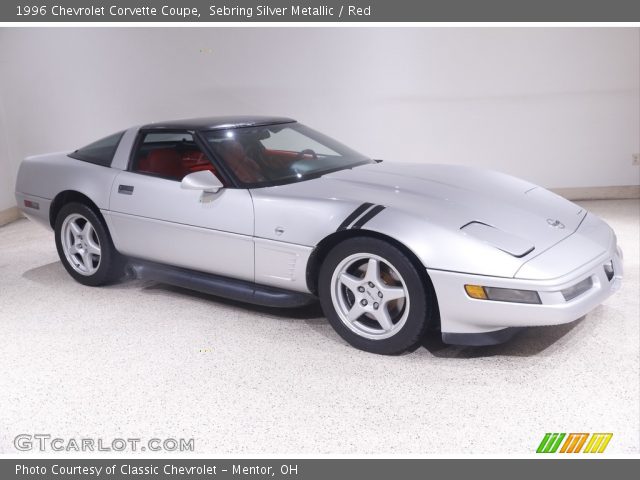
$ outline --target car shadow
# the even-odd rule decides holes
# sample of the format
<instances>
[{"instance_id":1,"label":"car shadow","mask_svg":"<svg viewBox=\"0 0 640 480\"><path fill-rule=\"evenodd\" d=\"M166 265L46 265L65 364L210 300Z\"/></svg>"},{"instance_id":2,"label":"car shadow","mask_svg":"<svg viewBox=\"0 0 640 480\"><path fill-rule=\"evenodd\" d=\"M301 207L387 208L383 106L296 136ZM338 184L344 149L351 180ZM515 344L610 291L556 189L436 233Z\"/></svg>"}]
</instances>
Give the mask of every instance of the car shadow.
<instances>
[{"instance_id":1,"label":"car shadow","mask_svg":"<svg viewBox=\"0 0 640 480\"><path fill-rule=\"evenodd\" d=\"M584 316L577 320L567 324L538 327L529 327L520 332L507 342L500 344L488 346L460 346L445 344L441 339L439 332L431 332L424 338L420 347L430 352L433 356L441 358L476 358L500 356L526 357L539 355L546 351L551 349L564 337L570 338L584 328Z\"/></svg>"},{"instance_id":2,"label":"car shadow","mask_svg":"<svg viewBox=\"0 0 640 480\"><path fill-rule=\"evenodd\" d=\"M422 350L437 358L455 359L476 358L500 356L509 357L523 357L539 355L552 351L555 345L565 337L569 339L588 327L589 322L583 322L585 316L573 322L561 325L526 328L506 343L497 345L480 347L472 347L449 345L442 342L439 332L432 331L427 334L421 343L412 350L414 352ZM318 301L309 305L295 308L280 308L255 305L156 282L126 278L102 288L114 290L124 290L139 289L149 294L176 295L224 306L241 309L280 320L293 322L304 321L315 331L336 341L342 341L329 326ZM43 285L58 285L66 281L73 282L59 261L55 261L26 271L22 275L24 279Z\"/></svg>"},{"instance_id":3,"label":"car shadow","mask_svg":"<svg viewBox=\"0 0 640 480\"><path fill-rule=\"evenodd\" d=\"M318 301L305 306L294 308L282 308L261 306L229 299L188 289L146 280L131 279L126 277L116 282L99 288L114 290L130 290L135 287L151 294L163 292L206 301L222 305L246 310L263 315L288 318L294 320L305 320L310 321L317 320L317 324L326 322ZM43 285L55 285L65 281L74 282L68 274L59 260L23 272L22 277L30 281Z\"/></svg>"},{"instance_id":4,"label":"car shadow","mask_svg":"<svg viewBox=\"0 0 640 480\"><path fill-rule=\"evenodd\" d=\"M141 287L144 291L152 293L157 292L167 292L231 307L242 309L259 314L275 317L282 317L294 320L318 320L324 322L324 317L318 301L305 306L290 308L271 307L252 304L225 298L180 287L160 283L145 281ZM139 281L132 280L121 283L128 284L130 289L131 283ZM112 288L116 285L108 287Z\"/></svg>"},{"instance_id":5,"label":"car shadow","mask_svg":"<svg viewBox=\"0 0 640 480\"><path fill-rule=\"evenodd\" d=\"M72 281L71 277L68 274L60 261L54 261L54 262L36 267L26 271L22 275L22 277L30 281L43 285L52 285L59 282L66 277L66 279Z\"/></svg>"}]
</instances>

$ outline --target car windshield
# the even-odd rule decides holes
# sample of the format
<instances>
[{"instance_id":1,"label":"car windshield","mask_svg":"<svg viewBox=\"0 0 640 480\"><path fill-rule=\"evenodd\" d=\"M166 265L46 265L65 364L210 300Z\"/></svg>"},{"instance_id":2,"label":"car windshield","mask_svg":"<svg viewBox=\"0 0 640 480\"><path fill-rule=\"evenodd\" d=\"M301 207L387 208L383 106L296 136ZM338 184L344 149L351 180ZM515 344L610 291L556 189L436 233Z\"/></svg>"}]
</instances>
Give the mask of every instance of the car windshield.
<instances>
[{"instance_id":1,"label":"car windshield","mask_svg":"<svg viewBox=\"0 0 640 480\"><path fill-rule=\"evenodd\" d=\"M373 162L372 160L343 145L327 136L298 123L294 123L222 129L201 132L214 154L234 175L246 187L256 187L285 184L314 178L332 172Z\"/></svg>"}]
</instances>

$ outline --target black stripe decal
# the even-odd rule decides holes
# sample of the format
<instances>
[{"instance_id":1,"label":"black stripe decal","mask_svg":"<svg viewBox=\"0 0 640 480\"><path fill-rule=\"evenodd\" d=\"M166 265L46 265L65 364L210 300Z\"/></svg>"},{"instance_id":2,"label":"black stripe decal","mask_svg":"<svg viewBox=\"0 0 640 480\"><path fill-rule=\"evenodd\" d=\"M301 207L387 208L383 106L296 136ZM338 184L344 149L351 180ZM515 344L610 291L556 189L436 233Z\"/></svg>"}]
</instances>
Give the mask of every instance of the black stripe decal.
<instances>
[{"instance_id":1,"label":"black stripe decal","mask_svg":"<svg viewBox=\"0 0 640 480\"><path fill-rule=\"evenodd\" d=\"M360 218L357 222L353 224L352 229L359 229L386 208L385 206L378 205L372 209Z\"/></svg>"},{"instance_id":2,"label":"black stripe decal","mask_svg":"<svg viewBox=\"0 0 640 480\"><path fill-rule=\"evenodd\" d=\"M364 203L356 208L340 225L337 230L338 231L344 230L354 221L368 209L374 205L371 203Z\"/></svg>"}]
</instances>

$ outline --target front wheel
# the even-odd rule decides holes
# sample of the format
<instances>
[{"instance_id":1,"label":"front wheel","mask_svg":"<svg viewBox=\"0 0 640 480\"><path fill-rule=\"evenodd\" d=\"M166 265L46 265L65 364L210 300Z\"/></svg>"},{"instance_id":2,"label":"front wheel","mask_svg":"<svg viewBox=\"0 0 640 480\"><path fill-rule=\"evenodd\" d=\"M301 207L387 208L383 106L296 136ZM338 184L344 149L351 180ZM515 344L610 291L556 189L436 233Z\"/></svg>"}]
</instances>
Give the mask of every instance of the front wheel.
<instances>
[{"instance_id":1,"label":"front wheel","mask_svg":"<svg viewBox=\"0 0 640 480\"><path fill-rule=\"evenodd\" d=\"M118 278L122 272L120 256L115 249L106 227L96 213L86 205L78 203L69 203L62 208L56 218L55 227L55 236L57 250L62 263L69 274L80 283L89 286L99 286L110 282Z\"/></svg>"},{"instance_id":2,"label":"front wheel","mask_svg":"<svg viewBox=\"0 0 640 480\"><path fill-rule=\"evenodd\" d=\"M390 244L378 239L364 237L346 240L332 249L325 259L320 271L319 294L324 313L338 334L356 348L379 354L399 354L412 348L420 341L428 326L435 310L435 298L425 280L426 272L419 272L414 264L401 250Z\"/></svg>"}]
</instances>

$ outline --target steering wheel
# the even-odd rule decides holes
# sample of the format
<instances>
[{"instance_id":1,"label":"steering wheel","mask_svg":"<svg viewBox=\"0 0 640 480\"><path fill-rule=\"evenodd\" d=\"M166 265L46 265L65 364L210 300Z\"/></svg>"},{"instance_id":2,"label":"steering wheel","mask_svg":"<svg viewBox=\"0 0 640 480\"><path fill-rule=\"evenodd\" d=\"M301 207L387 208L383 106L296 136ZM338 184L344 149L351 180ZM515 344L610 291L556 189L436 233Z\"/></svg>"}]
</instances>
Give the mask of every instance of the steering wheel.
<instances>
[{"instance_id":1,"label":"steering wheel","mask_svg":"<svg viewBox=\"0 0 640 480\"><path fill-rule=\"evenodd\" d=\"M311 155L314 161L318 159L316 152L311 149L304 149L298 153L296 159L294 160L301 160L306 155Z\"/></svg>"}]
</instances>

